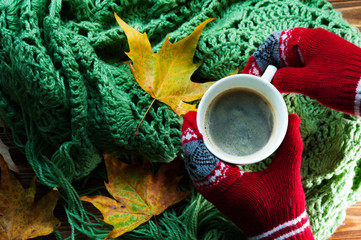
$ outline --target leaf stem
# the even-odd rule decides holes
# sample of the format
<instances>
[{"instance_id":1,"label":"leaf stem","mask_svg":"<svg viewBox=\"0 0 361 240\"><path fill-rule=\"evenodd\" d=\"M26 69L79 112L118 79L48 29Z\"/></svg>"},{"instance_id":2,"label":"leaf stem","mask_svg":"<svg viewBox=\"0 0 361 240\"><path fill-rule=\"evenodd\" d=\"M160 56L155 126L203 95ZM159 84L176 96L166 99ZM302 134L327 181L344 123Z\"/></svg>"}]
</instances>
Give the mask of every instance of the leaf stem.
<instances>
[{"instance_id":1,"label":"leaf stem","mask_svg":"<svg viewBox=\"0 0 361 240\"><path fill-rule=\"evenodd\" d=\"M153 215L154 217L158 232L159 240L161 240L161 236L159 226L157 220L156 215Z\"/></svg>"},{"instance_id":2,"label":"leaf stem","mask_svg":"<svg viewBox=\"0 0 361 240\"><path fill-rule=\"evenodd\" d=\"M148 112L155 101L156 99L155 97L152 102L148 108L140 122L137 127L136 134L134 135L139 136L139 134L140 136L139 131L140 126Z\"/></svg>"}]
</instances>

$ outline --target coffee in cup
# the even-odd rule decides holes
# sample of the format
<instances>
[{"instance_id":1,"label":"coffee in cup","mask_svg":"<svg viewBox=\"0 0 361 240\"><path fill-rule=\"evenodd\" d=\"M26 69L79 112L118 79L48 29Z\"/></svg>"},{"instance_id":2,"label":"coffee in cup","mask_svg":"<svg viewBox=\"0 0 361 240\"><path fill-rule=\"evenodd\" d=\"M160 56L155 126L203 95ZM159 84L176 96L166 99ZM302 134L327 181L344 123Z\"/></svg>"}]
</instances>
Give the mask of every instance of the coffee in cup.
<instances>
[{"instance_id":1,"label":"coffee in cup","mask_svg":"<svg viewBox=\"0 0 361 240\"><path fill-rule=\"evenodd\" d=\"M263 148L268 142L272 135L274 124L274 115L272 106L267 99L254 90L247 88L237 87L225 91L216 96L209 105L206 111L205 133L214 147L230 155L239 156L246 156L256 152Z\"/></svg>"},{"instance_id":2,"label":"coffee in cup","mask_svg":"<svg viewBox=\"0 0 361 240\"><path fill-rule=\"evenodd\" d=\"M197 125L206 146L214 155L223 160L231 163L240 164L248 164L258 162L270 156L279 146L283 140L287 130L288 120L288 114L286 106L282 96L276 88L270 83L277 69L273 66L269 66L262 77L246 74L237 74L226 77L218 81L208 89L202 98L198 107L197 116Z\"/></svg>"}]
</instances>

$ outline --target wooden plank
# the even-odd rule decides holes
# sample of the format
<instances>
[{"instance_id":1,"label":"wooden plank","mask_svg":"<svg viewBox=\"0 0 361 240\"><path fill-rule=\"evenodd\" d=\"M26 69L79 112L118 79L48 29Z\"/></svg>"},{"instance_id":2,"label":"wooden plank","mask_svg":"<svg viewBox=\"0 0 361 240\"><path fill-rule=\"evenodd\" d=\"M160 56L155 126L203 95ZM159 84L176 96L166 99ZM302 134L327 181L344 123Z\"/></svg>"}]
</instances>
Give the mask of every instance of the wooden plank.
<instances>
[{"instance_id":1,"label":"wooden plank","mask_svg":"<svg viewBox=\"0 0 361 240\"><path fill-rule=\"evenodd\" d=\"M349 208L348 208L347 212L346 219L343 225L341 225L329 240L338 240L357 239L361 239L361 202L359 202L354 205Z\"/></svg>"},{"instance_id":2,"label":"wooden plank","mask_svg":"<svg viewBox=\"0 0 361 240\"><path fill-rule=\"evenodd\" d=\"M330 1L335 9L341 12L344 18L351 24L355 26L359 29L361 30L361 1L359 0L355 1L351 1L333 0L335 1Z\"/></svg>"}]
</instances>

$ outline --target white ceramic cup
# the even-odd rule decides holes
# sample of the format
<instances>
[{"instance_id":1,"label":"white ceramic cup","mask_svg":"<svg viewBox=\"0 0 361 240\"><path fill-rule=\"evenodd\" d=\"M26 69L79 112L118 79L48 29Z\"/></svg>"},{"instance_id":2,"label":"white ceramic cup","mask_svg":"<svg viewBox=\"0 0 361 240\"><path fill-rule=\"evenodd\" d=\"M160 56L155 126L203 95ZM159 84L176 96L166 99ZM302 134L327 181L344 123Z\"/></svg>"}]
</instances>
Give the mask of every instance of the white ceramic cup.
<instances>
[{"instance_id":1,"label":"white ceramic cup","mask_svg":"<svg viewBox=\"0 0 361 240\"><path fill-rule=\"evenodd\" d=\"M288 123L288 112L283 98L279 91L270 83L277 70L275 66L269 65L262 77L260 77L248 74L239 74L228 76L218 81L208 89L202 98L198 107L197 114L197 125L201 134L203 135L204 142L207 148L216 156L224 161L235 164L249 164L258 162L263 160L272 154L281 144L286 134ZM215 146L205 130L206 114L208 108L214 98L225 91L234 88L247 88L257 92L262 96L268 100L272 108L274 123L271 135L267 144L259 150L249 155L243 156L237 156L228 154L224 152L216 146Z\"/></svg>"}]
</instances>

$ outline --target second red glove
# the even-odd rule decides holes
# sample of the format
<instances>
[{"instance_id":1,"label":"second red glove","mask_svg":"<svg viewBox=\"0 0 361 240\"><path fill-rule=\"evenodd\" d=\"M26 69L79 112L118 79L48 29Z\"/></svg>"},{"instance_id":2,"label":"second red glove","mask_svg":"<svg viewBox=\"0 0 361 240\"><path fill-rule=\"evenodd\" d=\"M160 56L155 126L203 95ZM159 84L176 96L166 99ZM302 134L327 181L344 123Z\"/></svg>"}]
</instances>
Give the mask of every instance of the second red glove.
<instances>
[{"instance_id":1,"label":"second red glove","mask_svg":"<svg viewBox=\"0 0 361 240\"><path fill-rule=\"evenodd\" d=\"M300 93L315 99L324 105L333 109L358 116L360 116L361 110L361 48L330 32L323 29L294 28L289 30L276 32L267 39L250 58L242 73L248 73L260 76L269 64L276 65L279 69L276 73L272 82L279 91L287 93L290 92Z\"/></svg>"}]
</instances>

